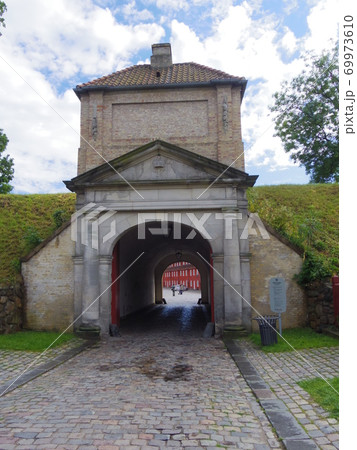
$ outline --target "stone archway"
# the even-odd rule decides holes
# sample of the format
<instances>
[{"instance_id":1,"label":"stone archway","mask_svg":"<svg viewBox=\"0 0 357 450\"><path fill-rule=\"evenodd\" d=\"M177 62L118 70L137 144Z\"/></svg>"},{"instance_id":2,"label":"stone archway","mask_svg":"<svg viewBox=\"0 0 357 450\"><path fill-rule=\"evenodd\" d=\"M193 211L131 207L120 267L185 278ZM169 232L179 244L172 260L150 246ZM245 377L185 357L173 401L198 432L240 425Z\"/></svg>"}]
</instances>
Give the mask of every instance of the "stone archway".
<instances>
[{"instance_id":1,"label":"stone archway","mask_svg":"<svg viewBox=\"0 0 357 450\"><path fill-rule=\"evenodd\" d=\"M119 279L112 285L111 292L110 323L118 324L120 319L156 303L158 299L162 299L162 284L161 280L163 272L170 263L177 261L177 255L178 249L183 258L197 267L201 275L202 283L202 297L205 303L210 303L211 299L210 278L210 269L196 253L197 251L209 260L211 252L211 245L194 228L180 223L182 234L180 238L173 235L172 230L173 222L168 222L168 233L160 233L162 224L158 221L145 223L145 239L139 238L138 226L134 226L122 233L115 243L113 251L112 274L112 280ZM141 256L136 263L125 273L127 268L137 255ZM191 239L185 239L194 230L195 237Z\"/></svg>"}]
</instances>

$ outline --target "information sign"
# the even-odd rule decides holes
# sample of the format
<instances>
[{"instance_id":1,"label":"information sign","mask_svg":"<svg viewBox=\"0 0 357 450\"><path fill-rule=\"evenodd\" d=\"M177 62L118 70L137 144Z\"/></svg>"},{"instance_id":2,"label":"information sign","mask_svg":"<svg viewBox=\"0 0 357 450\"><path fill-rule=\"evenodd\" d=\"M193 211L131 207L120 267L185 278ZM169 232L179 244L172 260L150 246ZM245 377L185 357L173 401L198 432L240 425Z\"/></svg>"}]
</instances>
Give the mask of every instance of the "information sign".
<instances>
[{"instance_id":1,"label":"information sign","mask_svg":"<svg viewBox=\"0 0 357 450\"><path fill-rule=\"evenodd\" d=\"M275 277L270 279L269 285L270 301L270 307L273 312L278 313L282 313L286 311L286 284L284 278Z\"/></svg>"}]
</instances>

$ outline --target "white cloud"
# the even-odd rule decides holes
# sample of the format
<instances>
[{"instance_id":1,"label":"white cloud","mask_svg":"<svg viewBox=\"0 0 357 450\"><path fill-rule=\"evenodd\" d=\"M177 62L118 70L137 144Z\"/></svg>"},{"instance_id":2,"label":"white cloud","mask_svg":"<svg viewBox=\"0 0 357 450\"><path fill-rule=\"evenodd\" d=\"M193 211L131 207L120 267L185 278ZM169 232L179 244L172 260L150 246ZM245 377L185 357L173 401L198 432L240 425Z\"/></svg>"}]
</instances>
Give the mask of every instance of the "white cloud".
<instances>
[{"instance_id":1,"label":"white cloud","mask_svg":"<svg viewBox=\"0 0 357 450\"><path fill-rule=\"evenodd\" d=\"M156 6L159 8L169 10L176 10L174 11L182 10L186 10L190 7L188 1L184 0L156 0Z\"/></svg>"},{"instance_id":2,"label":"white cloud","mask_svg":"<svg viewBox=\"0 0 357 450\"><path fill-rule=\"evenodd\" d=\"M117 67L122 67L130 63L130 59L141 49L147 47L152 39L159 40L165 33L162 27L153 23L149 23L134 25L118 23L110 10L101 8L92 4L89 0L79 0L75 2L68 0L58 0L50 3L45 0L33 0L24 2L20 0L9 0L8 7L6 41L13 47L21 47L23 51L31 61L31 66L39 70L49 69L53 76L60 80L73 76L80 71L85 75L93 75L106 73Z\"/></svg>"},{"instance_id":3,"label":"white cloud","mask_svg":"<svg viewBox=\"0 0 357 450\"><path fill-rule=\"evenodd\" d=\"M285 33L283 36L280 40L280 47L286 52L288 56L291 56L298 48L298 41L294 33L287 27L284 27Z\"/></svg>"},{"instance_id":4,"label":"white cloud","mask_svg":"<svg viewBox=\"0 0 357 450\"><path fill-rule=\"evenodd\" d=\"M133 0L125 5L124 4L123 10L124 16L130 19L134 19L137 22L150 20L154 20L154 17L152 13L146 9L142 10L137 9L135 0Z\"/></svg>"},{"instance_id":5,"label":"white cloud","mask_svg":"<svg viewBox=\"0 0 357 450\"><path fill-rule=\"evenodd\" d=\"M336 42L338 35L337 18L339 17L339 13L341 6L339 0L322 0L312 8L307 18L307 21L309 29L309 34L305 40L304 45L306 50L312 50L317 54L322 52L322 50L331 48L331 40Z\"/></svg>"},{"instance_id":6,"label":"white cloud","mask_svg":"<svg viewBox=\"0 0 357 450\"><path fill-rule=\"evenodd\" d=\"M226 17L220 21L212 35L202 40L185 24L173 20L171 26L173 53L176 58L181 61L187 60L201 62L210 66L218 68L234 75L244 76L250 79L265 78L263 79L282 78L286 69L278 51L279 45L290 51L294 47L293 34L286 29L285 35L279 36L276 30L276 19L272 16L266 16L260 19L252 19L253 10L248 2L243 2L241 5L229 8ZM279 38L284 40L279 42Z\"/></svg>"},{"instance_id":7,"label":"white cloud","mask_svg":"<svg viewBox=\"0 0 357 450\"><path fill-rule=\"evenodd\" d=\"M12 66L16 65L16 70L29 84L25 83L9 66L3 64L3 70L1 74L1 97L7 100L0 103L1 125L9 139L7 150L14 159L15 165L15 178L14 183L18 192L47 192L58 191L58 187L54 188L53 183L69 177L75 176L77 151L79 139L77 133L79 129L79 103L72 91L68 90L60 97L41 74L29 68L25 59L9 59ZM65 122L61 117L65 118Z\"/></svg>"},{"instance_id":8,"label":"white cloud","mask_svg":"<svg viewBox=\"0 0 357 450\"><path fill-rule=\"evenodd\" d=\"M292 12L293 11L297 9L298 5L298 0L283 0L284 5L284 12L287 14L291 14Z\"/></svg>"},{"instance_id":9,"label":"white cloud","mask_svg":"<svg viewBox=\"0 0 357 450\"><path fill-rule=\"evenodd\" d=\"M111 11L94 5L88 0L81 0L74 2L67 0L57 0L49 3L45 0L33 0L24 2L20 0L7 0L6 30L0 40L0 54L10 66L3 62L0 74L0 90L1 100L0 107L1 125L10 141L6 149L15 161L15 176L13 183L17 192L50 192L66 189L60 185L62 180L71 178L76 175L78 144L79 146L79 114L80 102L71 89L67 89L62 95L63 84L73 86L96 76L106 74L130 64L130 58L143 48L148 47L152 40L159 41L165 32L161 26L154 24L125 25L117 23Z\"/></svg>"}]
</instances>

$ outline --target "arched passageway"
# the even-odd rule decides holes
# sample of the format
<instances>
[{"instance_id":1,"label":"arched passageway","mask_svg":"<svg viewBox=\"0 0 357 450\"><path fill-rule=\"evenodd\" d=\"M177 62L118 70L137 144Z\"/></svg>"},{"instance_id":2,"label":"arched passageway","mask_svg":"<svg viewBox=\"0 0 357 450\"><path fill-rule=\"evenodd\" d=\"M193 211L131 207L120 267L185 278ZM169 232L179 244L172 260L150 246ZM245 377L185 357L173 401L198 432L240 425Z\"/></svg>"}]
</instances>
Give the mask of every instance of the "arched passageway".
<instances>
[{"instance_id":1,"label":"arched passageway","mask_svg":"<svg viewBox=\"0 0 357 450\"><path fill-rule=\"evenodd\" d=\"M140 230L138 226L134 226L122 234L117 240L113 250L112 273L112 281L118 280L111 287L111 323L119 325L121 319L155 304L162 303L162 277L165 270L170 264L184 260L195 266L199 271L201 278L201 297L204 304L211 305L211 314L213 318L213 298L212 279L209 265L203 260L210 261L211 253L211 248L208 241L203 238L198 232L188 225L180 224L180 234L174 233L174 222L168 222L164 228L162 222L147 222ZM130 268L131 263L138 257L139 259Z\"/></svg>"}]
</instances>

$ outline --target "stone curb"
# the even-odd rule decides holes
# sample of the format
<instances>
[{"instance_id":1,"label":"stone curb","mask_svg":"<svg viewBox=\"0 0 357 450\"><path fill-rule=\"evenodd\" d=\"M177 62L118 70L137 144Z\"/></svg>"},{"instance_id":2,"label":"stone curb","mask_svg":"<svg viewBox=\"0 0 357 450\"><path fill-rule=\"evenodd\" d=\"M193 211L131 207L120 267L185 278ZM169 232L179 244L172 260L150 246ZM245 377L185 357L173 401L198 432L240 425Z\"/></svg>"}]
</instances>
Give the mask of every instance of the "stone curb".
<instances>
[{"instance_id":1,"label":"stone curb","mask_svg":"<svg viewBox=\"0 0 357 450\"><path fill-rule=\"evenodd\" d=\"M0 397L5 395L10 392L36 378L51 370L82 352L84 350L94 345L97 341L90 340L86 340L79 346L66 351L53 359L30 371L24 373L16 379L15 375L15 381L11 381L4 384L0 386Z\"/></svg>"},{"instance_id":2,"label":"stone curb","mask_svg":"<svg viewBox=\"0 0 357 450\"><path fill-rule=\"evenodd\" d=\"M255 368L251 363L244 355L236 340L224 339L224 342L232 358L263 409L268 419L287 450L296 450L319 449L316 445L293 416L282 401L278 399L261 377Z\"/></svg>"}]
</instances>

